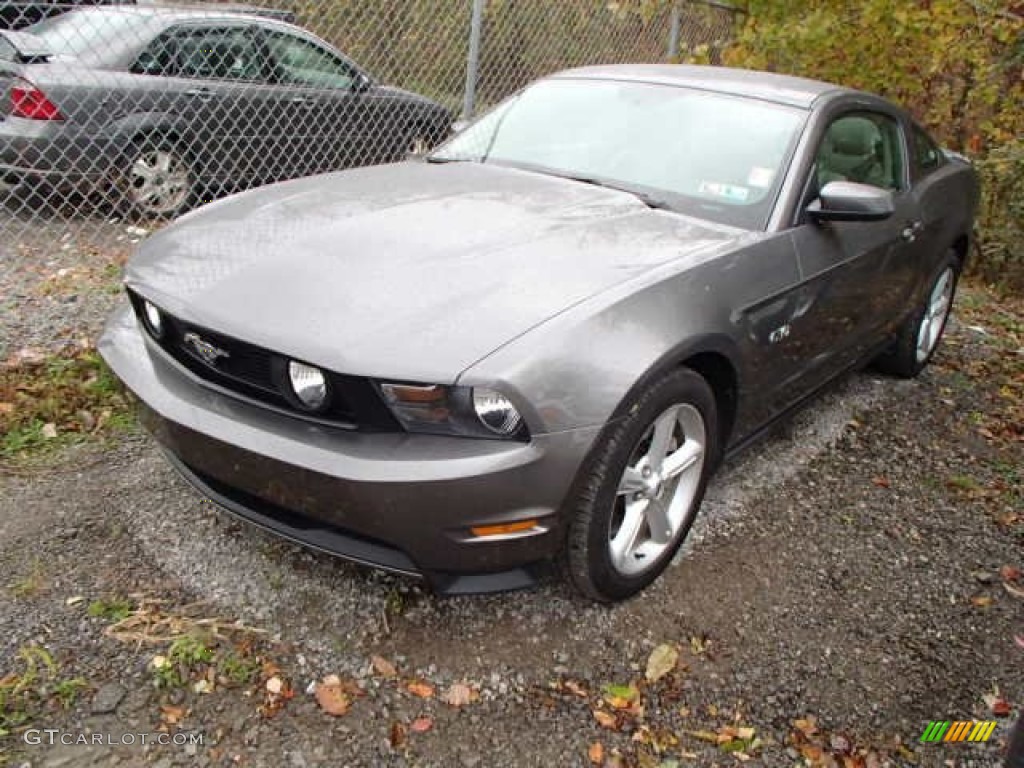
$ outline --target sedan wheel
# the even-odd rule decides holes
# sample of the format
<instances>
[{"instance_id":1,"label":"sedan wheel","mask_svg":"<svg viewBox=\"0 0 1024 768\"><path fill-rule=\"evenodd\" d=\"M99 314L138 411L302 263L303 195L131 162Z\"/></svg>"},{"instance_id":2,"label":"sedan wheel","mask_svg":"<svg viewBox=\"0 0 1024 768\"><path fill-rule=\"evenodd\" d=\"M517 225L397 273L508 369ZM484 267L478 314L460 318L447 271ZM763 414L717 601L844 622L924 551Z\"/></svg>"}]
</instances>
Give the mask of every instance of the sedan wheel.
<instances>
[{"instance_id":1,"label":"sedan wheel","mask_svg":"<svg viewBox=\"0 0 1024 768\"><path fill-rule=\"evenodd\" d=\"M702 377L688 369L678 369L664 375L623 408L624 415L612 421L599 439L577 480L568 535L566 561L570 579L585 595L604 602L624 599L645 588L665 569L684 540L696 516L719 449L715 395Z\"/></svg>"},{"instance_id":2,"label":"sedan wheel","mask_svg":"<svg viewBox=\"0 0 1024 768\"><path fill-rule=\"evenodd\" d=\"M125 185L125 193L128 202L137 215L160 218L173 217L184 211L192 198L193 188L193 179L190 167L178 151L170 146L154 145L144 145L136 153L127 170Z\"/></svg>"}]
</instances>

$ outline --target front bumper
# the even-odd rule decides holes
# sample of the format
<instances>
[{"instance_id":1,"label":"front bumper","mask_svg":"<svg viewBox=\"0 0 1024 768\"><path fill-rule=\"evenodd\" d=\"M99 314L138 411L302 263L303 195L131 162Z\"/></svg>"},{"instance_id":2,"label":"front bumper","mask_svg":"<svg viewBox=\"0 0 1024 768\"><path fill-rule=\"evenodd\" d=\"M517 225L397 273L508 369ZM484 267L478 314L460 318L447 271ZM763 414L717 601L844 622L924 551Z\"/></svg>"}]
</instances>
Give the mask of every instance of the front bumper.
<instances>
[{"instance_id":1,"label":"front bumper","mask_svg":"<svg viewBox=\"0 0 1024 768\"><path fill-rule=\"evenodd\" d=\"M538 567L558 552L565 529L559 511L578 469L600 428L534 436L529 443L420 435L363 433L316 425L245 402L206 387L146 339L128 307L113 316L99 344L104 359L141 402L140 416L184 478L227 511L294 541L361 563L425 577L441 593L487 592L531 585ZM541 522L529 532L490 538L475 538L468 529L535 518Z\"/></svg>"}]
</instances>

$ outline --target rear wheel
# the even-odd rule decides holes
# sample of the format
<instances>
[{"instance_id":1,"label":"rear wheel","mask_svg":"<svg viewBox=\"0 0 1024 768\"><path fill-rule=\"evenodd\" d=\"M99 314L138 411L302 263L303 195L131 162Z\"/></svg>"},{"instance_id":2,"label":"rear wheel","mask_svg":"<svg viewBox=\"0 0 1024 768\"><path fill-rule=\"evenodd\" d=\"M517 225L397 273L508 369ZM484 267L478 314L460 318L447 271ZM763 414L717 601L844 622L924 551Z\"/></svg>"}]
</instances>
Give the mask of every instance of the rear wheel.
<instances>
[{"instance_id":1,"label":"rear wheel","mask_svg":"<svg viewBox=\"0 0 1024 768\"><path fill-rule=\"evenodd\" d=\"M906 378L917 376L929 362L937 348L948 321L954 298L959 274L959 263L954 252L950 252L933 278L923 304L902 326L892 347L880 356L876 362L877 367L887 373Z\"/></svg>"},{"instance_id":2,"label":"rear wheel","mask_svg":"<svg viewBox=\"0 0 1024 768\"><path fill-rule=\"evenodd\" d=\"M713 393L702 377L688 369L678 369L659 378L626 408L626 415L609 426L585 467L572 508L566 558L570 580L585 595L606 603L631 597L652 582L664 571L690 530L702 500L718 448L717 412Z\"/></svg>"},{"instance_id":3,"label":"rear wheel","mask_svg":"<svg viewBox=\"0 0 1024 768\"><path fill-rule=\"evenodd\" d=\"M172 142L165 140L145 140L137 145L135 150L129 157L122 182L122 192L131 213L144 218L173 218L188 209L192 202L195 192L195 179L193 171L184 153Z\"/></svg>"}]
</instances>

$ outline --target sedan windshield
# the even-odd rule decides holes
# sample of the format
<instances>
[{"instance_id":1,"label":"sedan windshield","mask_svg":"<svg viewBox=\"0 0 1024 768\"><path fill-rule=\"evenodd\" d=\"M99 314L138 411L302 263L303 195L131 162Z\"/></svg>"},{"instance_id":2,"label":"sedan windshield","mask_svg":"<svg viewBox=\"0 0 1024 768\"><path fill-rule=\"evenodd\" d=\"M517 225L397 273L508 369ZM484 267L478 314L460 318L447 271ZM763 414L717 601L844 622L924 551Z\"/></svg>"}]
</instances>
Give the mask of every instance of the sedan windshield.
<instances>
[{"instance_id":1,"label":"sedan windshield","mask_svg":"<svg viewBox=\"0 0 1024 768\"><path fill-rule=\"evenodd\" d=\"M429 159L434 162L463 161L508 165L621 189L637 194L649 204L748 229L763 229L767 223L786 164L806 115L805 111L758 100L665 85L619 81L560 78L540 82L512 97L437 150Z\"/></svg>"}]
</instances>

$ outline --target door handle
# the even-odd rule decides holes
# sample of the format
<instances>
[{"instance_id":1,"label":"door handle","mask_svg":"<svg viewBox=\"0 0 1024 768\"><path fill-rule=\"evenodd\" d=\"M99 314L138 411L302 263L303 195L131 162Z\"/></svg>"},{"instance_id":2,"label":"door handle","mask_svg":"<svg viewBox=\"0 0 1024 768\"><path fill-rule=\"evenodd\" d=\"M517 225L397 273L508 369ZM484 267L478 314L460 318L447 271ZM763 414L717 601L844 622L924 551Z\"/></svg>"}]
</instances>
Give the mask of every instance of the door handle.
<instances>
[{"instance_id":1,"label":"door handle","mask_svg":"<svg viewBox=\"0 0 1024 768\"><path fill-rule=\"evenodd\" d=\"M215 94L211 90L204 88L195 88L185 91L186 95L198 98L203 101L208 101L214 98Z\"/></svg>"},{"instance_id":2,"label":"door handle","mask_svg":"<svg viewBox=\"0 0 1024 768\"><path fill-rule=\"evenodd\" d=\"M917 236L924 228L923 223L919 221L907 222L901 233L901 237L907 242L913 242L916 240Z\"/></svg>"},{"instance_id":3,"label":"door handle","mask_svg":"<svg viewBox=\"0 0 1024 768\"><path fill-rule=\"evenodd\" d=\"M316 105L316 101L303 96L295 96L289 99L292 104L311 108Z\"/></svg>"}]
</instances>

